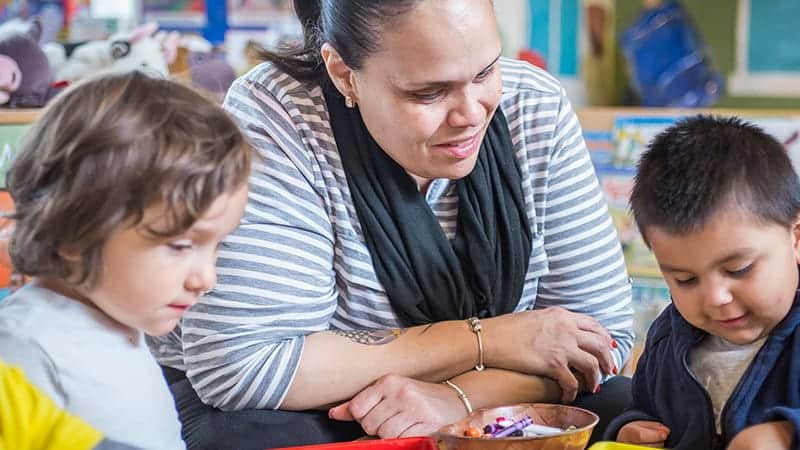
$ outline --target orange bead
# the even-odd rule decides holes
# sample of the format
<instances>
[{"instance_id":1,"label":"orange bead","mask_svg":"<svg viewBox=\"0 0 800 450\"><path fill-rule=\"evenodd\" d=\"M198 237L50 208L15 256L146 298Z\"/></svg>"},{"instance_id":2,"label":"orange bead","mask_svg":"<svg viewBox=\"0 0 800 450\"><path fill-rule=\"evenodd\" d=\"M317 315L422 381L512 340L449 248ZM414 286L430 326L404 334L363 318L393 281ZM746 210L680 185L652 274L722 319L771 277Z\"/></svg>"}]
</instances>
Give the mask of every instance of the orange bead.
<instances>
[{"instance_id":1,"label":"orange bead","mask_svg":"<svg viewBox=\"0 0 800 450\"><path fill-rule=\"evenodd\" d=\"M469 427L463 434L467 437L481 437L484 433L479 429L475 427Z\"/></svg>"}]
</instances>

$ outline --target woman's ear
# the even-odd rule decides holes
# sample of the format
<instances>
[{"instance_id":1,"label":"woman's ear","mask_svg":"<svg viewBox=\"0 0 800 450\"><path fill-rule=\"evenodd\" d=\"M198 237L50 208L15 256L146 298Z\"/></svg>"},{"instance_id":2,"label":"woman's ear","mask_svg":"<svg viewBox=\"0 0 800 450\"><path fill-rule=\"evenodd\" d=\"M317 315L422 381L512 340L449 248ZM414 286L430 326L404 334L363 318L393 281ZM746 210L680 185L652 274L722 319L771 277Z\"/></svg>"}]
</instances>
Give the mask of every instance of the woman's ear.
<instances>
[{"instance_id":1,"label":"woman's ear","mask_svg":"<svg viewBox=\"0 0 800 450\"><path fill-rule=\"evenodd\" d=\"M330 78L337 89L343 96L354 97L355 87L353 81L353 70L345 63L336 49L328 43L324 43L321 48L321 55Z\"/></svg>"},{"instance_id":2,"label":"woman's ear","mask_svg":"<svg viewBox=\"0 0 800 450\"><path fill-rule=\"evenodd\" d=\"M792 233L794 250L796 261L800 266L800 215L799 213L795 220L795 221L792 225Z\"/></svg>"}]
</instances>

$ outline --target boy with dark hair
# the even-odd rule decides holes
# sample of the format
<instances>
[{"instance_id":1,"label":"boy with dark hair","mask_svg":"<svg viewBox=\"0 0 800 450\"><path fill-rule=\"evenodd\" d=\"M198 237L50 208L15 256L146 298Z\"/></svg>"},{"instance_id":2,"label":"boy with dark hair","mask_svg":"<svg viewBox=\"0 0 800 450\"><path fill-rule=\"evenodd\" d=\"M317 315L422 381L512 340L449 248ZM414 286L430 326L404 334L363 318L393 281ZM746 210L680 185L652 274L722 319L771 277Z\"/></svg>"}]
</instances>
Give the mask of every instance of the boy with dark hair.
<instances>
[{"instance_id":1,"label":"boy with dark hair","mask_svg":"<svg viewBox=\"0 0 800 450\"><path fill-rule=\"evenodd\" d=\"M654 253L672 295L672 303L650 327L644 353L633 376L633 407L612 422L605 435L610 440L675 449L800 449L800 297L798 293L798 264L800 260L800 182L782 145L755 126L734 118L696 116L679 122L656 137L641 158L631 198L631 209L645 240Z\"/></svg>"}]
</instances>

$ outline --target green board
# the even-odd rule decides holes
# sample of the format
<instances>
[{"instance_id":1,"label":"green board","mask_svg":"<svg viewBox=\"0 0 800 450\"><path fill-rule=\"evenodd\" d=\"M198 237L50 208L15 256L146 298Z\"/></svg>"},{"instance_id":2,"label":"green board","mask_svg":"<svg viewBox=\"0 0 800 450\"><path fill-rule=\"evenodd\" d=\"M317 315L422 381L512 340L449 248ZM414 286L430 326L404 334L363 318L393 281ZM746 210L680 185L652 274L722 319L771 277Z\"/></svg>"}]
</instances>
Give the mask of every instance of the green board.
<instances>
[{"instance_id":1,"label":"green board","mask_svg":"<svg viewBox=\"0 0 800 450\"><path fill-rule=\"evenodd\" d=\"M0 126L0 189L6 189L6 174L9 169L20 139L24 134L30 125L26 124L5 124Z\"/></svg>"}]
</instances>

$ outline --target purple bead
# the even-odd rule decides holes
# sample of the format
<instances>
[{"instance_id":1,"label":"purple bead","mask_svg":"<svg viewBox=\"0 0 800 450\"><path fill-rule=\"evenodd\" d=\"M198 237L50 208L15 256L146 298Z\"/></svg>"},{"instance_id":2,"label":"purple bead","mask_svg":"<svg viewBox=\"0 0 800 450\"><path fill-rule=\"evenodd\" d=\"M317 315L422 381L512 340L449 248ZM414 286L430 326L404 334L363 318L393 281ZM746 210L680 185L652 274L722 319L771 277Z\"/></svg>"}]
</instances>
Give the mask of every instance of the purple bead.
<instances>
[{"instance_id":1,"label":"purple bead","mask_svg":"<svg viewBox=\"0 0 800 450\"><path fill-rule=\"evenodd\" d=\"M513 433L519 430L522 430L532 424L533 422L530 416L525 416L524 418L518 421L514 422L514 424L499 431L492 433L490 437L496 438L500 438L509 436Z\"/></svg>"},{"instance_id":2,"label":"purple bead","mask_svg":"<svg viewBox=\"0 0 800 450\"><path fill-rule=\"evenodd\" d=\"M497 424L488 424L483 428L484 434L491 434L504 428L506 428L502 426Z\"/></svg>"}]
</instances>

